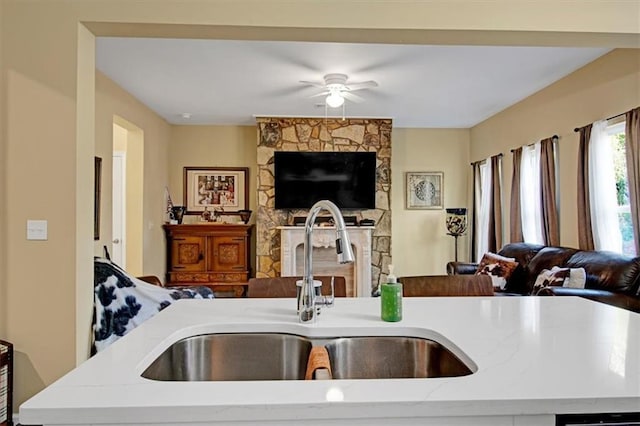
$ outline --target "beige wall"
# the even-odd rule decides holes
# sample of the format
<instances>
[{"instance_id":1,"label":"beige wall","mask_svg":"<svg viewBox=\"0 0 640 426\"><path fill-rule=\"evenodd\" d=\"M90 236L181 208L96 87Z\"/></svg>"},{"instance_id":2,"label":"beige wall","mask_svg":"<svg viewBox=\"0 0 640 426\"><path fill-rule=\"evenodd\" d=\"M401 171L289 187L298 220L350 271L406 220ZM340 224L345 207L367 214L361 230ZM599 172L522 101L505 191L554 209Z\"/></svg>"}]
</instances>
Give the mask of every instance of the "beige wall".
<instances>
[{"instance_id":1,"label":"beige wall","mask_svg":"<svg viewBox=\"0 0 640 426\"><path fill-rule=\"evenodd\" d=\"M149 36L172 36L181 31L195 37L206 34L229 38L358 41L477 44L524 43L551 45L598 45L619 46L637 43L639 3L621 0L588 2L576 9L572 3L492 1L404 1L402 9L392 0L369 3L364 13L360 0L333 0L309 2L282 1L218 0L187 2L176 0L150 3L121 0L2 0L1 52L2 142L5 156L3 206L9 206L2 216L0 285L5 296L6 338L16 343L16 404L73 368L83 357L88 339L86 319L91 305L90 291L93 238L92 160L95 133L96 154L107 145L97 139L112 128L98 130L100 115L96 109L95 130L91 132L94 100L87 64L93 60L92 38L83 32L81 22L132 22L154 24L200 24L199 28L185 27L86 24L102 35L130 35L142 30ZM161 253L164 241L160 230L164 201L157 182L166 181L167 153L165 149L145 149L145 217L144 270L154 274L163 269ZM49 239L43 242L25 241L26 219L48 219ZM163 130L153 134L134 118L119 114L145 130L145 140L161 147L168 142ZM54 332L43 332L42 321Z\"/></svg>"},{"instance_id":2,"label":"beige wall","mask_svg":"<svg viewBox=\"0 0 640 426\"><path fill-rule=\"evenodd\" d=\"M405 205L405 173L411 171L437 171L444 172L444 207L468 207L469 145L470 135L468 129L410 129L394 128L392 150L392 255L395 271L398 276L423 275L436 275L446 273L446 263L454 258L454 242L452 237L446 235L445 222L445 210L406 210ZM467 260L467 236L459 238L459 260Z\"/></svg>"},{"instance_id":3,"label":"beige wall","mask_svg":"<svg viewBox=\"0 0 640 426\"><path fill-rule=\"evenodd\" d=\"M558 134L560 217L561 245L578 247L577 222L577 171L578 135L572 129L625 112L640 105L640 49L617 49L602 57L471 129L471 160L475 161L503 151L503 188L505 211L505 230L509 229L508 205L510 197L512 172L512 156L509 150Z\"/></svg>"},{"instance_id":4,"label":"beige wall","mask_svg":"<svg viewBox=\"0 0 640 426\"><path fill-rule=\"evenodd\" d=\"M183 167L249 167L249 207L253 212L250 223L255 224L255 219L257 208L256 196L257 192L257 127L253 126L171 126L171 140L169 152L169 190L174 205L185 205L183 197ZM251 239L251 256L252 270L255 274L255 227ZM189 223L200 220L198 215L185 215L183 223Z\"/></svg>"},{"instance_id":5,"label":"beige wall","mask_svg":"<svg viewBox=\"0 0 640 426\"><path fill-rule=\"evenodd\" d=\"M142 220L133 220L128 223L127 235L135 236L131 259L127 251L128 270L130 261L133 275L155 275L162 277L165 271L165 241L162 229L165 208L164 188L169 182L169 146L171 127L167 122L100 72L96 72L96 155L103 158L101 221L100 241L95 242L94 249L95 255L102 255L102 246L106 245L112 253L112 213L111 208L112 180L113 125L114 121L127 130L127 164L138 165L143 164L142 171L127 170L127 179L131 178L135 189L129 197L135 198L140 202L134 203L129 199L127 206L135 209L133 216ZM132 145L137 145L136 149L130 149Z\"/></svg>"},{"instance_id":6,"label":"beige wall","mask_svg":"<svg viewBox=\"0 0 640 426\"><path fill-rule=\"evenodd\" d=\"M444 226L444 210L405 210L404 197L404 172L409 171L443 171L445 175L445 207L467 206L469 158L469 129L394 129L392 150L392 208L394 212L392 222L392 248L396 270L404 275L435 274L444 273L446 262L453 258L453 239L447 235ZM183 166L225 166L250 167L250 208L256 212L256 127L248 126L173 126L170 149L170 191L174 204L183 204ZM461 261L467 258L467 237L461 237L459 252ZM198 220L196 216L185 217L186 222Z\"/></svg>"},{"instance_id":7,"label":"beige wall","mask_svg":"<svg viewBox=\"0 0 640 426\"><path fill-rule=\"evenodd\" d=\"M5 263L6 259L5 246L6 237L5 230L7 223L5 215L6 207L6 187L7 183L6 176L7 165L6 144L3 142L6 140L5 111L4 104L5 106L6 87L4 78L0 76L0 176L0 339L5 339L7 335L7 290L5 270L6 270ZM3 62L3 32L0 30L0 70L4 71ZM4 13L4 3L0 0L0 29L3 27Z\"/></svg>"},{"instance_id":8,"label":"beige wall","mask_svg":"<svg viewBox=\"0 0 640 426\"><path fill-rule=\"evenodd\" d=\"M183 194L183 167L250 167L249 174L250 191L249 202L249 209L256 211L257 171L257 128L253 126L171 126L171 141L169 151L169 189L174 205L184 205ZM185 216L185 224L200 219L196 216Z\"/></svg>"},{"instance_id":9,"label":"beige wall","mask_svg":"<svg viewBox=\"0 0 640 426\"><path fill-rule=\"evenodd\" d=\"M90 299L84 302L82 312L78 310L76 290L77 269L91 270L92 232L84 227L87 218L92 221L93 203L78 192L77 161L91 162L91 166L79 169L86 184L92 192L92 155L87 155L77 144L77 61L78 31L77 20L69 16L62 16L60 11L42 15L27 12L21 3L4 2L4 19L2 23L4 107L5 121L3 140L6 156L6 179L5 206L10 206L4 217L4 266L2 281L6 292L6 338L15 344L15 393L14 400L18 403L61 376L76 364L76 349L87 345L89 331L86 325L81 344L77 339L76 313L80 318L90 305ZM46 219L48 223L48 241L27 241L25 237L26 219ZM78 266L77 237L79 228L86 233L82 247L89 246L84 267ZM85 202L86 218L77 222L77 206ZM93 138L83 141L93 148ZM84 283L91 287L91 274ZM87 94L87 104L93 95Z\"/></svg>"}]
</instances>

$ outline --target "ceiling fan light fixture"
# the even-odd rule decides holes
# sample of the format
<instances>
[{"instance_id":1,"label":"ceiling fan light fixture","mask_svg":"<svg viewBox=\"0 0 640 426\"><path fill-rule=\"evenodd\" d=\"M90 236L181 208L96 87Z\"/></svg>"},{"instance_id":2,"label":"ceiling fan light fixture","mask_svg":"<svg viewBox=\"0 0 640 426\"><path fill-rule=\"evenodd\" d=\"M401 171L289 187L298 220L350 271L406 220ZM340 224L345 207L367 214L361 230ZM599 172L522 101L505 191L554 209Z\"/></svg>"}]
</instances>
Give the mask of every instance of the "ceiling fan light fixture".
<instances>
[{"instance_id":1,"label":"ceiling fan light fixture","mask_svg":"<svg viewBox=\"0 0 640 426\"><path fill-rule=\"evenodd\" d=\"M332 92L327 96L326 100L326 104L330 107L333 108L337 108L343 105L344 103L344 99L339 92Z\"/></svg>"}]
</instances>

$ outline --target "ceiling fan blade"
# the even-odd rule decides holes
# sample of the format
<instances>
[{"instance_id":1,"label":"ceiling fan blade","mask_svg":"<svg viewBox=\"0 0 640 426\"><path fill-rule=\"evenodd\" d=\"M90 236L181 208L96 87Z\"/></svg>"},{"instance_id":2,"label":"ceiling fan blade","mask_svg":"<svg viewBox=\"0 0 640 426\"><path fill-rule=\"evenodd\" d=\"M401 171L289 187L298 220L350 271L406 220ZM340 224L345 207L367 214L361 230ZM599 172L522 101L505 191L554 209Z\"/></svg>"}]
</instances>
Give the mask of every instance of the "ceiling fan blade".
<instances>
[{"instance_id":1,"label":"ceiling fan blade","mask_svg":"<svg viewBox=\"0 0 640 426\"><path fill-rule=\"evenodd\" d=\"M301 83L305 85L307 85L321 88L325 88L325 83L323 82L304 81L303 81L298 81Z\"/></svg>"},{"instance_id":2,"label":"ceiling fan blade","mask_svg":"<svg viewBox=\"0 0 640 426\"><path fill-rule=\"evenodd\" d=\"M350 91L352 91L364 89L376 87L378 86L378 83L372 80L368 81L367 81L356 83L350 83L346 85L346 88Z\"/></svg>"},{"instance_id":3,"label":"ceiling fan blade","mask_svg":"<svg viewBox=\"0 0 640 426\"><path fill-rule=\"evenodd\" d=\"M345 91L341 92L341 94L344 98L348 100L356 103L360 103L364 101L364 98L361 97L352 93Z\"/></svg>"},{"instance_id":4,"label":"ceiling fan blade","mask_svg":"<svg viewBox=\"0 0 640 426\"><path fill-rule=\"evenodd\" d=\"M328 91L325 91L309 96L311 98L317 97L324 96L328 95L330 92Z\"/></svg>"}]
</instances>

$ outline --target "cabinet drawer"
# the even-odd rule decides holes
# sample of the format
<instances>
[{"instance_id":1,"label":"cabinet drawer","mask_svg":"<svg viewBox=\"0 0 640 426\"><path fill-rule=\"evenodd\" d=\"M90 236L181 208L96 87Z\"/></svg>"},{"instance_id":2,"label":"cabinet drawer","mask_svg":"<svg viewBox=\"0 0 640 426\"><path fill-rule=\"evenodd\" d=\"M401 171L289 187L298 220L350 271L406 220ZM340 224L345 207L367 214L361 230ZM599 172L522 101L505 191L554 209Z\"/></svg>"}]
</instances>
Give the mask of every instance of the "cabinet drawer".
<instances>
[{"instance_id":1,"label":"cabinet drawer","mask_svg":"<svg viewBox=\"0 0 640 426\"><path fill-rule=\"evenodd\" d=\"M210 273L209 276L210 282L219 283L239 283L248 281L248 274L244 273Z\"/></svg>"},{"instance_id":2,"label":"cabinet drawer","mask_svg":"<svg viewBox=\"0 0 640 426\"><path fill-rule=\"evenodd\" d=\"M180 272L175 273L170 273L170 284L191 283L206 283L210 282L208 273L196 273Z\"/></svg>"},{"instance_id":3,"label":"cabinet drawer","mask_svg":"<svg viewBox=\"0 0 640 426\"><path fill-rule=\"evenodd\" d=\"M169 284L174 285L194 283L203 284L214 283L212 284L221 283L246 283L248 280L248 273L201 273L179 272L174 272L169 274Z\"/></svg>"}]
</instances>

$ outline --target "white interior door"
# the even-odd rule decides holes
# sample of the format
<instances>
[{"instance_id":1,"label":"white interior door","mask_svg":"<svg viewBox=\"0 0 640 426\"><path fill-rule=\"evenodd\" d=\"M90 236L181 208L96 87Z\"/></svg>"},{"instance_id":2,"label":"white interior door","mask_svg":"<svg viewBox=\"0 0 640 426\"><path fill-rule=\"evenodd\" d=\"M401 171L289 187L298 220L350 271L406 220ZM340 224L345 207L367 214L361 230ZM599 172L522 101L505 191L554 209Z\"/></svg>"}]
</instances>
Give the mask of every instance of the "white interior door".
<instances>
[{"instance_id":1,"label":"white interior door","mask_svg":"<svg viewBox=\"0 0 640 426\"><path fill-rule=\"evenodd\" d=\"M112 261L124 269L126 269L126 247L125 243L126 235L126 156L124 152L114 152L113 156L112 211Z\"/></svg>"}]
</instances>

